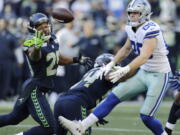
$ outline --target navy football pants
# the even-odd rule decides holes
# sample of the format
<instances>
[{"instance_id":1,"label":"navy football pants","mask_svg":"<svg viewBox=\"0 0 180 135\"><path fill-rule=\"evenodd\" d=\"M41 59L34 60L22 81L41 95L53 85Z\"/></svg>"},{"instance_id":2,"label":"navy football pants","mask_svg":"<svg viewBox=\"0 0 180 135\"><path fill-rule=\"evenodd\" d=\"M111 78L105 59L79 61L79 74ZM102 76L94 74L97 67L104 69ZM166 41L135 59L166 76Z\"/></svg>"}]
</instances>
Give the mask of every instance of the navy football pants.
<instances>
[{"instance_id":1,"label":"navy football pants","mask_svg":"<svg viewBox=\"0 0 180 135\"><path fill-rule=\"evenodd\" d=\"M85 103L82 99L75 95L63 95L59 97L55 104L54 109L54 114L57 127L57 135L65 135L67 134L67 130L62 127L59 123L58 118L60 116L62 116L68 119L73 120L81 120L87 117L88 113L86 108L86 104ZM91 132L90 129L85 132L85 135L90 135Z\"/></svg>"},{"instance_id":2,"label":"navy football pants","mask_svg":"<svg viewBox=\"0 0 180 135\"><path fill-rule=\"evenodd\" d=\"M40 124L40 126L37 126L32 128L28 130L23 132L24 135L54 135L56 131L55 130L55 122L54 117L49 104L45 97L44 93L37 89L34 89L30 94L29 98L23 103L21 104L17 104L17 101L14 107L13 111L8 114L2 115L0 115L0 127L6 126L9 125L15 125L19 123L25 119L29 116L29 113L33 118L34 120Z\"/></svg>"}]
</instances>

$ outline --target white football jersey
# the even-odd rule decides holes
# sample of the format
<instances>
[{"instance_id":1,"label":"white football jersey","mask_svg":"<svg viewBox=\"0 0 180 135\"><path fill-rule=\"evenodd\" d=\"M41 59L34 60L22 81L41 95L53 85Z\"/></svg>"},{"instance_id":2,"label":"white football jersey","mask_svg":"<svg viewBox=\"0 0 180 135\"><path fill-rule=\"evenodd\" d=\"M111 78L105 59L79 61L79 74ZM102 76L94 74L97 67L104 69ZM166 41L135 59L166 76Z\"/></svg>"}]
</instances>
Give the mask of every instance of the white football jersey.
<instances>
[{"instance_id":1,"label":"white football jersey","mask_svg":"<svg viewBox=\"0 0 180 135\"><path fill-rule=\"evenodd\" d=\"M135 54L138 55L140 54L141 49L143 45L144 40L150 38L157 38L157 45L153 52L152 56L148 59L146 63L140 66L142 67L139 68L152 72L159 72L166 73L171 71L171 70L168 58L167 57L168 52L166 43L163 37L162 32L158 24L152 21L148 21L138 28L136 32L135 33L132 29L132 26L127 25L126 27L126 31L131 42L131 45Z\"/></svg>"}]
</instances>

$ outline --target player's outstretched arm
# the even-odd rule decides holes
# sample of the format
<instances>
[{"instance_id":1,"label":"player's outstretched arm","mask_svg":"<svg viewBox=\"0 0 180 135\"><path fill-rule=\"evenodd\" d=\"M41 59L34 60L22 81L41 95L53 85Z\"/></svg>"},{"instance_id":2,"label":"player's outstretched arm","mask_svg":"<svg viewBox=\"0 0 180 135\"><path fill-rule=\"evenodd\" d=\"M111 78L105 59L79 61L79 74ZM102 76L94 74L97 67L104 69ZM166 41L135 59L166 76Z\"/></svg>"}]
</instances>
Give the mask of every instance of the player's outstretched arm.
<instances>
[{"instance_id":1,"label":"player's outstretched arm","mask_svg":"<svg viewBox=\"0 0 180 135\"><path fill-rule=\"evenodd\" d=\"M111 62L101 69L102 73L101 72L100 79L102 79L104 75L105 76L106 76L116 64L117 63L121 62L123 60L129 55L132 50L130 42L130 40L128 39L125 44L118 52L115 57Z\"/></svg>"},{"instance_id":2,"label":"player's outstretched arm","mask_svg":"<svg viewBox=\"0 0 180 135\"><path fill-rule=\"evenodd\" d=\"M41 48L43 44L49 40L49 38L48 38L41 32L36 30L35 34L31 37L33 38L29 40L26 40L23 44L24 47L28 47L28 54L29 58L33 61L38 61L40 60L42 55L41 52Z\"/></svg>"},{"instance_id":3,"label":"player's outstretched arm","mask_svg":"<svg viewBox=\"0 0 180 135\"><path fill-rule=\"evenodd\" d=\"M65 57L67 56L60 55L59 58L59 63L57 64L62 65L66 65L73 64L74 63L73 58Z\"/></svg>"},{"instance_id":4,"label":"player's outstretched arm","mask_svg":"<svg viewBox=\"0 0 180 135\"><path fill-rule=\"evenodd\" d=\"M81 65L85 66L85 67L89 68L93 67L93 62L89 57L85 57L83 56L70 58L65 56L60 55L59 58L59 65L67 65L71 64L78 63Z\"/></svg>"},{"instance_id":5,"label":"player's outstretched arm","mask_svg":"<svg viewBox=\"0 0 180 135\"><path fill-rule=\"evenodd\" d=\"M124 67L121 67L119 66L116 71L113 72L109 74L109 78L110 78L112 83L115 83L116 82L127 74L127 73L132 72L132 73L134 72L143 64L151 57L154 50L157 44L157 39L155 38L150 38L152 39L147 39L145 40L142 48L141 51L140 55L135 58L131 63Z\"/></svg>"}]
</instances>

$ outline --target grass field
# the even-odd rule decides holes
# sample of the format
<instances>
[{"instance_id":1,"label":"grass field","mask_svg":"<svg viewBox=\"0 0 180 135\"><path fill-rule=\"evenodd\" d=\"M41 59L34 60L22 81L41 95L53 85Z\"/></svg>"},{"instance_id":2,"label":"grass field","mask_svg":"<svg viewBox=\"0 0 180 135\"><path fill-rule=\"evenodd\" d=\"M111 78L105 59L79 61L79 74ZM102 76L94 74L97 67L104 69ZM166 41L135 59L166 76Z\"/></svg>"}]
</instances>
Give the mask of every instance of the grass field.
<instances>
[{"instance_id":1,"label":"grass field","mask_svg":"<svg viewBox=\"0 0 180 135\"><path fill-rule=\"evenodd\" d=\"M102 126L98 127L94 126L93 129L93 135L152 135L152 134L142 123L139 117L139 111L141 103L135 102L127 102L117 106L107 118L106 116L106 120L110 121L109 122L106 126ZM29 118L18 125L14 126L10 126L2 128L0 128L0 135L14 135L14 134L25 130L28 129L33 126L37 123L33 121L31 117L29 117ZM172 102L164 102L161 106L160 110L157 115L157 116L161 121L163 124L164 126L167 119L170 107ZM12 107L12 105L0 105L0 113L5 113L10 111ZM178 121L173 135L180 135L180 121Z\"/></svg>"}]
</instances>

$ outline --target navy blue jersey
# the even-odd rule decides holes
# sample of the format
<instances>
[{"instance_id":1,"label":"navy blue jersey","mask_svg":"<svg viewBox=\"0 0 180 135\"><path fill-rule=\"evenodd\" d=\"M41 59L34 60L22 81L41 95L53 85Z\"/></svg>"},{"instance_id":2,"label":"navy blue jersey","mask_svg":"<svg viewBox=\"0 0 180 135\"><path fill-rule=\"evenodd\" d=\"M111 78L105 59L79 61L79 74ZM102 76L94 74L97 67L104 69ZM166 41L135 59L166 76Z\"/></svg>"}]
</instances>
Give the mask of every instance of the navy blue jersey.
<instances>
[{"instance_id":1,"label":"navy blue jersey","mask_svg":"<svg viewBox=\"0 0 180 135\"><path fill-rule=\"evenodd\" d=\"M49 42L45 42L41 48L42 57L39 61L35 62L31 60L27 54L28 47L24 47L24 51L25 51L29 67L29 68L31 71L32 77L35 78L39 79L39 82L45 87L52 88L52 77L56 75L58 65L59 57L59 45L56 39L56 36L52 34Z\"/></svg>"},{"instance_id":2,"label":"navy blue jersey","mask_svg":"<svg viewBox=\"0 0 180 135\"><path fill-rule=\"evenodd\" d=\"M108 90L112 89L113 85L111 82L104 79L100 80L98 74L100 68L93 68L83 76L83 77L80 81L70 88L70 90L66 93L69 94L74 94L78 96L83 98L86 102L88 106L88 109L90 109L96 106L96 104L97 100L102 98L102 96L106 94Z\"/></svg>"}]
</instances>

